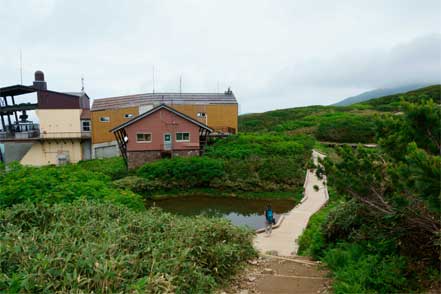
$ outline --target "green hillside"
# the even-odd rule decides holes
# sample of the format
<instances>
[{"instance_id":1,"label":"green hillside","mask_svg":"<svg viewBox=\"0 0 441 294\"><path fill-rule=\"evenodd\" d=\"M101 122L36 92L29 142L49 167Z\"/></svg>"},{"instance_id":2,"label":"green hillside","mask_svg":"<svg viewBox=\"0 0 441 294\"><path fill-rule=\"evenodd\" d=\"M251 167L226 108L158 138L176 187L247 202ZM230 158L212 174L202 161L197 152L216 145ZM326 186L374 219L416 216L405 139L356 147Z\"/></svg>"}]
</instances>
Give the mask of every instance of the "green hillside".
<instances>
[{"instance_id":1,"label":"green hillside","mask_svg":"<svg viewBox=\"0 0 441 294\"><path fill-rule=\"evenodd\" d=\"M375 141L375 123L378 114L386 112L396 112L400 110L400 103L401 99L411 102L416 102L416 100L428 100L439 101L441 85L434 85L405 93L387 96L374 99L358 104L343 107L333 106L311 106L276 110L262 113L248 114L239 116L239 128L240 132L282 132L288 134L309 134L315 136L318 140L338 142L370 143Z\"/></svg>"},{"instance_id":2,"label":"green hillside","mask_svg":"<svg viewBox=\"0 0 441 294\"><path fill-rule=\"evenodd\" d=\"M441 99L441 85L434 85L426 87L420 89L399 94L385 96L378 98L369 100L362 103L363 104L353 105L356 107L360 107L360 105L367 105L377 110L382 111L395 111L399 109L399 103L401 99L403 99L409 102L420 102L430 100L440 103Z\"/></svg>"}]
</instances>

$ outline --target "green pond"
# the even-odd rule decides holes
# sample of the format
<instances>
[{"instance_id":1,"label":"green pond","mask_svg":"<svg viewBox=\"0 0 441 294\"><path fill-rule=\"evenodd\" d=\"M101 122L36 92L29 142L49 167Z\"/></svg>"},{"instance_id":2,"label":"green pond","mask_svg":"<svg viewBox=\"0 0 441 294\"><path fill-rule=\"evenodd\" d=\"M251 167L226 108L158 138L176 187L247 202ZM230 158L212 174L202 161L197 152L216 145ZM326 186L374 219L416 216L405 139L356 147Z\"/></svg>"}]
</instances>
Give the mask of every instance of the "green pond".
<instances>
[{"instance_id":1,"label":"green pond","mask_svg":"<svg viewBox=\"0 0 441 294\"><path fill-rule=\"evenodd\" d=\"M201 215L211 217L222 217L228 219L235 225L247 226L252 229L259 229L265 227L265 219L263 215L267 205L270 204L273 210L277 221L281 214L288 212L295 206L294 200L257 200L215 197L192 196L188 197L171 198L162 200L151 201L148 205L154 205L161 208L165 211L185 216L190 216Z\"/></svg>"}]
</instances>

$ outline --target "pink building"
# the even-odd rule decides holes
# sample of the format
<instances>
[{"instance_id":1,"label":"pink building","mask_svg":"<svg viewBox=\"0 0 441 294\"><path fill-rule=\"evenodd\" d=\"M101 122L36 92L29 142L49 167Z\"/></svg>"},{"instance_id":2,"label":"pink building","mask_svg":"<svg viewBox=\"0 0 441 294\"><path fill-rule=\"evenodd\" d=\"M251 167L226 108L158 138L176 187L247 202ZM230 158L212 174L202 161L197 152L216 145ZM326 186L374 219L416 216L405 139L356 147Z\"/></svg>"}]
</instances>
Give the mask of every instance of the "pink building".
<instances>
[{"instance_id":1,"label":"pink building","mask_svg":"<svg viewBox=\"0 0 441 294\"><path fill-rule=\"evenodd\" d=\"M114 134L118 143L122 155L127 164L129 169L135 168L142 165L147 162L153 161L162 158L167 158L177 156L193 156L200 155L204 150L207 140L207 136L213 130L206 125L164 104L161 104L117 127L111 130Z\"/></svg>"}]
</instances>

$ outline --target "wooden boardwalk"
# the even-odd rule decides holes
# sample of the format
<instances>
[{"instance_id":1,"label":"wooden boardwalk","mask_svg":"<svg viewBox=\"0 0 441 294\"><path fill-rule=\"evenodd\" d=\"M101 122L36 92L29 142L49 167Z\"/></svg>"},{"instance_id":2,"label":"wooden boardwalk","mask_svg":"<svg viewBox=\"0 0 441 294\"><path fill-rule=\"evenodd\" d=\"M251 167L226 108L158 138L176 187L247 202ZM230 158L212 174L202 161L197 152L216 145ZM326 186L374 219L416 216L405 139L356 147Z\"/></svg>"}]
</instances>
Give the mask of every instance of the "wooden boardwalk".
<instances>
[{"instance_id":1,"label":"wooden boardwalk","mask_svg":"<svg viewBox=\"0 0 441 294\"><path fill-rule=\"evenodd\" d=\"M254 247L262 253L271 252L277 252L278 255L283 256L297 255L298 246L297 239L306 227L311 216L321 208L329 199L327 188L323 183L326 179L325 177L321 180L317 178L314 171L307 170L304 187L305 189L305 195L300 204L299 204L289 212L285 216L283 221L277 229L273 230L271 236L266 236L265 232L257 235L254 241ZM312 156L315 163L317 164L318 157L323 158L323 155L313 150ZM313 190L315 185L319 187L318 191Z\"/></svg>"}]
</instances>

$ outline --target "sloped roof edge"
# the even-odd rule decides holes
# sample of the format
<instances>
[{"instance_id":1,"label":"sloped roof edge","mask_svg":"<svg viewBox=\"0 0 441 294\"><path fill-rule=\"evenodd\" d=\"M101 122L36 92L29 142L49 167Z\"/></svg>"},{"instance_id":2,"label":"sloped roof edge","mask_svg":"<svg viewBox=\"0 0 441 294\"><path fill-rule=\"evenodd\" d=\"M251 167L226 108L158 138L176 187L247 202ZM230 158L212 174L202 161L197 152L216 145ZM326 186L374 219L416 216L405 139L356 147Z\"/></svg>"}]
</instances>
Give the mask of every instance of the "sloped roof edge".
<instances>
[{"instance_id":1,"label":"sloped roof edge","mask_svg":"<svg viewBox=\"0 0 441 294\"><path fill-rule=\"evenodd\" d=\"M166 109L171 112L207 130L210 132L213 132L213 129L212 129L206 125L198 121L197 121L190 117L170 107L165 104L161 104L157 106L142 114L137 116L126 122L110 130L109 132L115 132L132 124L140 120L161 109Z\"/></svg>"}]
</instances>

